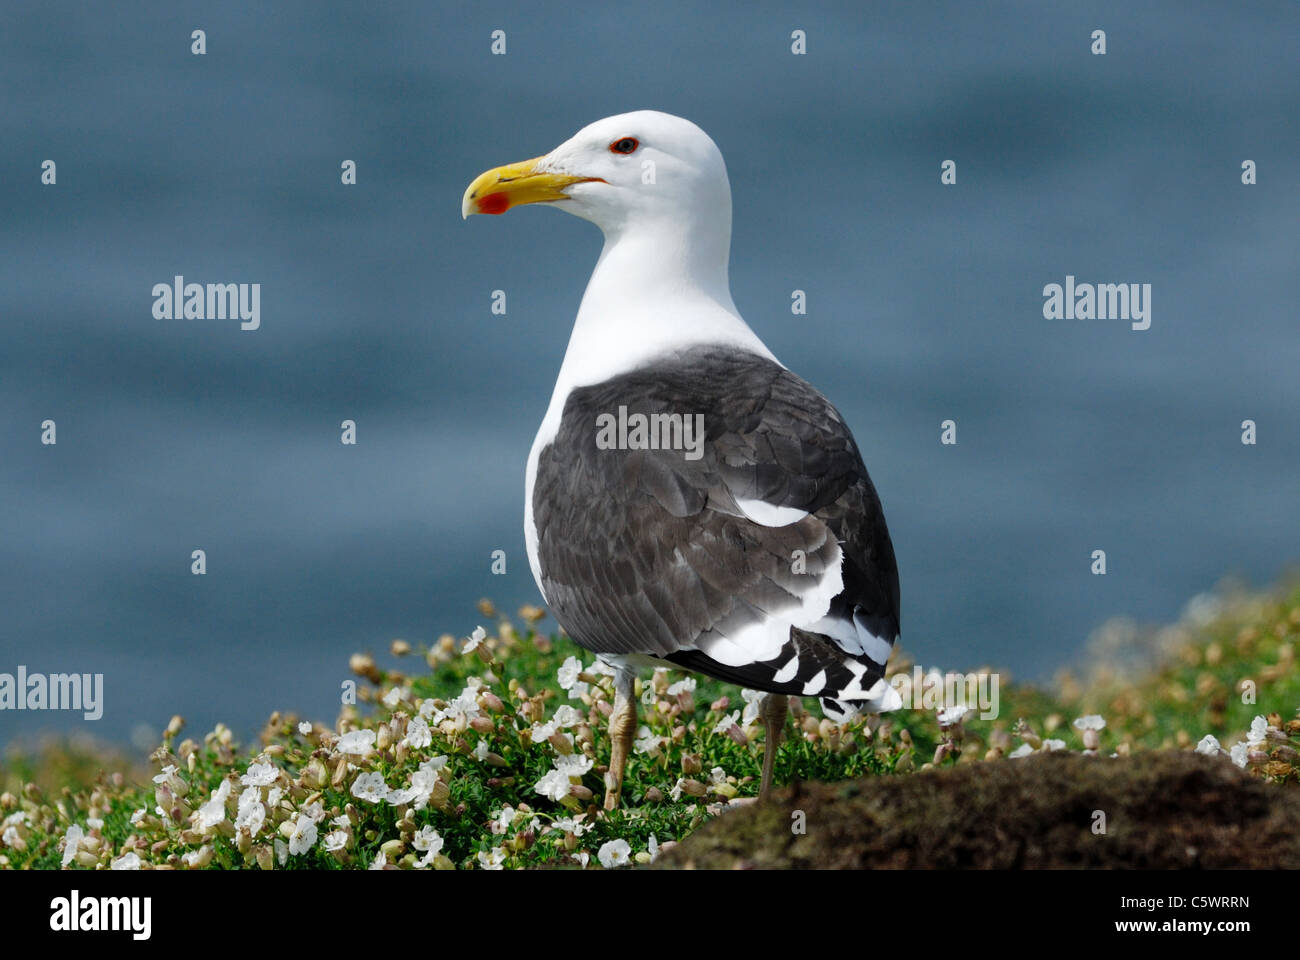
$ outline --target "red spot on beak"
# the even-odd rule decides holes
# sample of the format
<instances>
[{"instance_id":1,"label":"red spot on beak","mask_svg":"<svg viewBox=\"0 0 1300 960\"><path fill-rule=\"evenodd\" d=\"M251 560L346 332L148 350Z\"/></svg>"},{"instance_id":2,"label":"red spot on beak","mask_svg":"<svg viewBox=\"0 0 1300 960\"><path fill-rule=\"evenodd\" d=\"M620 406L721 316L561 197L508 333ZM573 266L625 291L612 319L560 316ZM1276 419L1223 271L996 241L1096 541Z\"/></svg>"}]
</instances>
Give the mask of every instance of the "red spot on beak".
<instances>
[{"instance_id":1,"label":"red spot on beak","mask_svg":"<svg viewBox=\"0 0 1300 960\"><path fill-rule=\"evenodd\" d=\"M509 199L505 193L494 193L484 196L476 201L478 211L483 214L498 215L503 214L510 206Z\"/></svg>"}]
</instances>

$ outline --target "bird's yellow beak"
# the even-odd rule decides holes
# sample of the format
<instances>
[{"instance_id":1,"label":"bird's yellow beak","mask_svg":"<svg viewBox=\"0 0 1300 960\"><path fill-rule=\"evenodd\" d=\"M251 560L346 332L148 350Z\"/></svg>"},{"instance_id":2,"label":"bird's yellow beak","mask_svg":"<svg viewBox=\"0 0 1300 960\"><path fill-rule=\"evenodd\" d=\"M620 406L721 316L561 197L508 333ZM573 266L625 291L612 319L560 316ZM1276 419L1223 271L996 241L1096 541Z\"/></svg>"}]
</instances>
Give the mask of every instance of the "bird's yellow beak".
<instances>
[{"instance_id":1,"label":"bird's yellow beak","mask_svg":"<svg viewBox=\"0 0 1300 960\"><path fill-rule=\"evenodd\" d=\"M462 213L463 219L475 213L498 215L515 206L540 202L550 202L567 199L563 189L575 183L600 179L551 172L539 171L536 166L545 158L538 157L526 161L493 168L476 177L463 194Z\"/></svg>"}]
</instances>

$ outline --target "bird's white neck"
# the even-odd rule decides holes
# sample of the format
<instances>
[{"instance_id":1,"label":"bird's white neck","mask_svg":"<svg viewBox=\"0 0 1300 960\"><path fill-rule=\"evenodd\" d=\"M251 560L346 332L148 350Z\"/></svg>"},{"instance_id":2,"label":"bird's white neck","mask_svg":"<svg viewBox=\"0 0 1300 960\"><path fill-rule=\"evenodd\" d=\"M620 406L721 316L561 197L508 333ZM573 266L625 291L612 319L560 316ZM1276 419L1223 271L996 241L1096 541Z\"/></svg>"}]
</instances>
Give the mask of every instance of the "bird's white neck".
<instances>
[{"instance_id":1,"label":"bird's white neck","mask_svg":"<svg viewBox=\"0 0 1300 960\"><path fill-rule=\"evenodd\" d=\"M610 230L580 306L557 384L557 397L576 387L598 382L635 368L671 350L698 344L715 343L772 357L768 350L740 316L731 297L728 278L729 230L684 230L670 223L637 225L636 230Z\"/></svg>"}]
</instances>

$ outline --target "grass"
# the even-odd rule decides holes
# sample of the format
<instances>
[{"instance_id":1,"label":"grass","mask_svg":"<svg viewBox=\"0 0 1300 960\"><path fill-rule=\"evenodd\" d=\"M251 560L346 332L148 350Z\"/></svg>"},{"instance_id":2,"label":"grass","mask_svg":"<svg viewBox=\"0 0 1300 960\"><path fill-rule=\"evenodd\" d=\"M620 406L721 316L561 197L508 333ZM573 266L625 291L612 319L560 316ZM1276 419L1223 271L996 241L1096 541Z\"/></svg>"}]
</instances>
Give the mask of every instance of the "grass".
<instances>
[{"instance_id":1,"label":"grass","mask_svg":"<svg viewBox=\"0 0 1300 960\"><path fill-rule=\"evenodd\" d=\"M396 641L381 665L373 655L355 654L356 702L344 705L333 728L302 723L290 713L272 715L256 744L243 749L224 726L191 738L175 717L149 764L79 741L55 741L28 752L9 751L0 771L0 869L276 869L597 867L647 862L731 805L745 803L757 793L763 735L740 689L663 670L638 681L640 735L628 767L623 809L607 815L599 811L609 744L604 725L612 695L612 678L569 640L537 630L543 611L524 608L519 629L484 601L479 607L492 627L474 649L447 635L423 650ZM1001 680L998 718L938 716L934 709L909 709L839 724L820 716L813 701L794 700L776 770L778 782L909 775L925 767L1012 762L1011 754L1057 749L1105 756L1193 749L1209 733L1254 775L1278 788L1295 787L1300 743L1300 673L1294 664L1300 633L1300 581L1262 593L1226 592L1198 600L1180 623L1156 631L1111 625L1087 654L1084 669L1043 688ZM913 675L908 656L896 650L890 673ZM1102 729L1082 729L1072 721L1091 714L1105 719Z\"/></svg>"}]
</instances>

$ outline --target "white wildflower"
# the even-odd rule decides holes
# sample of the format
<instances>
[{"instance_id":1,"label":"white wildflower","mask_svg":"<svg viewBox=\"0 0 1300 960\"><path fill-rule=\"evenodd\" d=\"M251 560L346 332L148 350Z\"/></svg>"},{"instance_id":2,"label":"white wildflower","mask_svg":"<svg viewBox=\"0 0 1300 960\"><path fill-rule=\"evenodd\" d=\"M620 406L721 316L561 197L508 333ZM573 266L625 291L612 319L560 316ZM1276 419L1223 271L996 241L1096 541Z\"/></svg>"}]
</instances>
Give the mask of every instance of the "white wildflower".
<instances>
[{"instance_id":1,"label":"white wildflower","mask_svg":"<svg viewBox=\"0 0 1300 960\"><path fill-rule=\"evenodd\" d=\"M412 844L416 850L431 853L435 855L440 852L444 844L444 840L432 826L426 825L416 832L412 840Z\"/></svg>"},{"instance_id":2,"label":"white wildflower","mask_svg":"<svg viewBox=\"0 0 1300 960\"><path fill-rule=\"evenodd\" d=\"M300 812L295 821L294 826L289 838L289 850L292 855L299 855L307 852L316 844L318 832L315 821L307 814Z\"/></svg>"},{"instance_id":3,"label":"white wildflower","mask_svg":"<svg viewBox=\"0 0 1300 960\"><path fill-rule=\"evenodd\" d=\"M196 831L203 833L212 829L225 820L226 816L225 805L231 791L231 780L223 779L219 787L213 793L210 798L194 815L194 823Z\"/></svg>"},{"instance_id":4,"label":"white wildflower","mask_svg":"<svg viewBox=\"0 0 1300 960\"><path fill-rule=\"evenodd\" d=\"M350 755L367 756L373 752L376 739L376 732L371 729L358 729L347 733L340 737L336 746L338 752Z\"/></svg>"},{"instance_id":5,"label":"white wildflower","mask_svg":"<svg viewBox=\"0 0 1300 960\"><path fill-rule=\"evenodd\" d=\"M244 787L253 786L257 787L268 786L277 780L279 772L273 764L260 760L250 764L245 775L240 778L240 782Z\"/></svg>"},{"instance_id":6,"label":"white wildflower","mask_svg":"<svg viewBox=\"0 0 1300 960\"><path fill-rule=\"evenodd\" d=\"M677 696L678 694L694 692L697 685L696 679L689 676L667 687L667 693L671 696Z\"/></svg>"},{"instance_id":7,"label":"white wildflower","mask_svg":"<svg viewBox=\"0 0 1300 960\"><path fill-rule=\"evenodd\" d=\"M937 719L941 728L947 728L962 723L967 715L973 711L965 705L955 705L941 710L938 713Z\"/></svg>"},{"instance_id":8,"label":"white wildflower","mask_svg":"<svg viewBox=\"0 0 1300 960\"><path fill-rule=\"evenodd\" d=\"M565 728L577 725L583 721L583 716L580 711L568 704L562 704L556 708L553 721L557 728Z\"/></svg>"},{"instance_id":9,"label":"white wildflower","mask_svg":"<svg viewBox=\"0 0 1300 960\"><path fill-rule=\"evenodd\" d=\"M626 840L616 839L605 843L599 849L597 856L602 866L606 868L614 868L623 866L629 863L630 853L630 846Z\"/></svg>"},{"instance_id":10,"label":"white wildflower","mask_svg":"<svg viewBox=\"0 0 1300 960\"><path fill-rule=\"evenodd\" d=\"M503 870L506 854L502 847L496 847L486 853L481 851L477 853L476 858L482 869L487 870Z\"/></svg>"},{"instance_id":11,"label":"white wildflower","mask_svg":"<svg viewBox=\"0 0 1300 960\"><path fill-rule=\"evenodd\" d=\"M712 732L716 735L722 735L727 733L732 727L736 725L740 715L740 711L733 711L721 719L715 726Z\"/></svg>"},{"instance_id":12,"label":"white wildflower","mask_svg":"<svg viewBox=\"0 0 1300 960\"><path fill-rule=\"evenodd\" d=\"M1254 747L1260 745L1267 739L1268 727L1267 719L1263 716L1256 716L1252 722L1247 741L1248 747Z\"/></svg>"},{"instance_id":13,"label":"white wildflower","mask_svg":"<svg viewBox=\"0 0 1300 960\"><path fill-rule=\"evenodd\" d=\"M237 814L234 824L236 828L247 828L251 837L256 837L265 823L266 815L266 810L261 801L261 794L260 787L247 787L240 795L237 804Z\"/></svg>"},{"instance_id":14,"label":"white wildflower","mask_svg":"<svg viewBox=\"0 0 1300 960\"><path fill-rule=\"evenodd\" d=\"M357 777L351 788L351 793L354 797L370 803L376 804L384 800L389 792L381 773L376 771L363 773Z\"/></svg>"},{"instance_id":15,"label":"white wildflower","mask_svg":"<svg viewBox=\"0 0 1300 960\"><path fill-rule=\"evenodd\" d=\"M71 824L65 834L64 841L64 848L61 863L63 867L69 866L75 858L80 843L84 836L84 832L78 824Z\"/></svg>"},{"instance_id":16,"label":"white wildflower","mask_svg":"<svg viewBox=\"0 0 1300 960\"><path fill-rule=\"evenodd\" d=\"M577 838L587 831L591 829L591 825L577 821L570 817L556 819L551 825L556 829L573 834Z\"/></svg>"},{"instance_id":17,"label":"white wildflower","mask_svg":"<svg viewBox=\"0 0 1300 960\"><path fill-rule=\"evenodd\" d=\"M560 667L557 672L557 678L559 685L562 689L569 690L579 681L579 675L583 670L583 666L580 660L573 656L569 656Z\"/></svg>"},{"instance_id":18,"label":"white wildflower","mask_svg":"<svg viewBox=\"0 0 1300 960\"><path fill-rule=\"evenodd\" d=\"M567 776L583 776L592 769L594 762L592 758L583 754L574 753L574 754L556 756L554 762L557 770Z\"/></svg>"},{"instance_id":19,"label":"white wildflower","mask_svg":"<svg viewBox=\"0 0 1300 960\"><path fill-rule=\"evenodd\" d=\"M534 786L535 791L553 801L560 801L571 793L572 785L567 775L557 770L551 769Z\"/></svg>"},{"instance_id":20,"label":"white wildflower","mask_svg":"<svg viewBox=\"0 0 1300 960\"><path fill-rule=\"evenodd\" d=\"M406 734L401 743L406 746L413 749L420 749L429 747L432 742L431 730L423 716L415 716L409 721Z\"/></svg>"},{"instance_id":21,"label":"white wildflower","mask_svg":"<svg viewBox=\"0 0 1300 960\"><path fill-rule=\"evenodd\" d=\"M637 738L634 742L634 753L645 754L655 757L659 754L661 746L667 739L654 734L648 726L640 726L637 733Z\"/></svg>"},{"instance_id":22,"label":"white wildflower","mask_svg":"<svg viewBox=\"0 0 1300 960\"><path fill-rule=\"evenodd\" d=\"M481 625L476 627L466 641L462 649L462 653L468 654L478 648L481 643L485 640L487 635L485 630Z\"/></svg>"},{"instance_id":23,"label":"white wildflower","mask_svg":"<svg viewBox=\"0 0 1300 960\"><path fill-rule=\"evenodd\" d=\"M1217 756L1223 751L1220 742L1212 735L1207 734L1198 743L1195 749L1195 753L1213 756Z\"/></svg>"}]
</instances>

